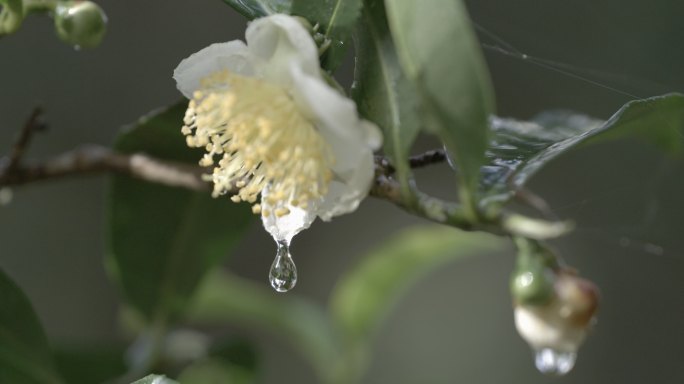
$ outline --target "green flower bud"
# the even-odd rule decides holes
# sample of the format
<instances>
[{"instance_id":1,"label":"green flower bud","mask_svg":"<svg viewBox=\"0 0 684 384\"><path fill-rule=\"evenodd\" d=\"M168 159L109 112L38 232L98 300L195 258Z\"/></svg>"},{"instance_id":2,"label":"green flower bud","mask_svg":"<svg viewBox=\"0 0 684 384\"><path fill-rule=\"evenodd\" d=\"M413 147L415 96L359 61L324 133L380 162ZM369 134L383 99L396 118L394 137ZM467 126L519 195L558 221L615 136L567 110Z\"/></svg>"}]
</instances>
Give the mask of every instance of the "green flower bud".
<instances>
[{"instance_id":1,"label":"green flower bud","mask_svg":"<svg viewBox=\"0 0 684 384\"><path fill-rule=\"evenodd\" d=\"M98 46L101 42L105 34L106 30L107 17L101 7L94 3L89 1L69 1L60 4L56 7L55 14L55 28L60 39L76 48L93 48Z\"/></svg>"},{"instance_id":2,"label":"green flower bud","mask_svg":"<svg viewBox=\"0 0 684 384\"><path fill-rule=\"evenodd\" d=\"M541 265L533 265L525 269L521 269L515 272L512 276L510 285L511 293L516 303L523 305L543 305L551 301L554 295L554 283L555 277L553 272L549 269Z\"/></svg>"},{"instance_id":3,"label":"green flower bud","mask_svg":"<svg viewBox=\"0 0 684 384\"><path fill-rule=\"evenodd\" d=\"M520 335L532 348L535 352L535 363L538 369L545 374L562 375L567 373L573 368L578 351L594 322L599 300L598 288L590 281L583 279L568 271L558 271L556 276L553 299L547 304L542 306L524 305L516 305L514 314L516 327Z\"/></svg>"},{"instance_id":4,"label":"green flower bud","mask_svg":"<svg viewBox=\"0 0 684 384\"><path fill-rule=\"evenodd\" d=\"M536 241L524 238L515 238L515 242L518 249L518 256L515 270L511 277L510 288L512 296L516 304L537 306L544 305L551 301L554 295L554 286L556 279L556 275L555 270L558 266L552 251Z\"/></svg>"}]
</instances>

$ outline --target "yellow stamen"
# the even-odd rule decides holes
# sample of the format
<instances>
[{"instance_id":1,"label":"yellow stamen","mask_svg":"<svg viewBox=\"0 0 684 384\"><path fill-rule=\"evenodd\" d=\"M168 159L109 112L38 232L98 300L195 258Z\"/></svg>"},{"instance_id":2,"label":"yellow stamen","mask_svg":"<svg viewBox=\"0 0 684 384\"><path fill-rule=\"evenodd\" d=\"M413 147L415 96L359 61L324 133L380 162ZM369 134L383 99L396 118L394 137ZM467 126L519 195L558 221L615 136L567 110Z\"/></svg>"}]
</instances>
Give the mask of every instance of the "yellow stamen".
<instances>
[{"instance_id":1,"label":"yellow stamen","mask_svg":"<svg viewBox=\"0 0 684 384\"><path fill-rule=\"evenodd\" d=\"M189 146L205 148L207 152L199 163L204 167L216 164L212 177L214 184L213 197L225 194L235 186L239 190L231 199L236 202L243 201L255 203L259 194L268 186L267 202L273 210L264 209L258 204L253 205L253 212L268 216L272 213L279 217L289 214L288 205L306 207L308 202L320 199L327 193L329 183L332 177L331 166L334 160L329 147L311 122L304 116L287 91L281 87L256 78L240 76L223 70L201 80L201 89L194 93L185 116L182 131Z\"/></svg>"}]
</instances>

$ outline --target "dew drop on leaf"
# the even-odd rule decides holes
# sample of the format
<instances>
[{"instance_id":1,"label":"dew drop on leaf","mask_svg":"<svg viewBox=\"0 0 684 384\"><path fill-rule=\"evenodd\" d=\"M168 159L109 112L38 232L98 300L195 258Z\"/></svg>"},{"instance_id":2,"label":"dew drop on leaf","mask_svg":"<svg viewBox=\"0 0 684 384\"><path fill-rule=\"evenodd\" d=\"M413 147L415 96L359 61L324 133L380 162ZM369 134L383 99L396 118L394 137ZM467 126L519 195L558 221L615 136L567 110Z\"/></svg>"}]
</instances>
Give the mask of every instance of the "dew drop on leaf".
<instances>
[{"instance_id":1,"label":"dew drop on leaf","mask_svg":"<svg viewBox=\"0 0 684 384\"><path fill-rule=\"evenodd\" d=\"M281 239L278 243L278 250L276 256L269 273L269 281L274 290L278 292L286 292L292 289L296 285L297 279L297 272L295 264L289 251L289 242Z\"/></svg>"},{"instance_id":2,"label":"dew drop on leaf","mask_svg":"<svg viewBox=\"0 0 684 384\"><path fill-rule=\"evenodd\" d=\"M577 354L574 352L565 352L559 351L549 348L543 348L535 351L535 363L536 367L541 373L554 376L561 376L566 374L572 370L575 364Z\"/></svg>"}]
</instances>

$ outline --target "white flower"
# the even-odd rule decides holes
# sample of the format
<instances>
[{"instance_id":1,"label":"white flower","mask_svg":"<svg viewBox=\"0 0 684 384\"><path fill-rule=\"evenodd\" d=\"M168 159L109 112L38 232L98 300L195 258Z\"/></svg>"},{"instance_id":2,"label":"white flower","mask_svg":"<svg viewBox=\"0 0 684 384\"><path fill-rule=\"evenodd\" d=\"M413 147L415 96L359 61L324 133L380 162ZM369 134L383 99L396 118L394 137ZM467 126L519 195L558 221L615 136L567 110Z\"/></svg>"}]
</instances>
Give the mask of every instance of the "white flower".
<instances>
[{"instance_id":1,"label":"white flower","mask_svg":"<svg viewBox=\"0 0 684 384\"><path fill-rule=\"evenodd\" d=\"M317 47L310 34L297 19L286 15L273 15L252 21L246 31L246 44L238 40L211 45L183 60L173 73L178 88L190 101L183 128L189 146L206 148L207 153L199 164L206 166L216 164L213 174L214 196L238 189L232 200L252 202L254 213L261 212L264 226L277 241L289 241L299 231L308 227L317 216L325 220L354 210L369 191L374 172L372 151L381 145L381 136L376 126L358 117L355 104L327 84L321 75ZM261 205L255 202L261 193Z\"/></svg>"}]
</instances>

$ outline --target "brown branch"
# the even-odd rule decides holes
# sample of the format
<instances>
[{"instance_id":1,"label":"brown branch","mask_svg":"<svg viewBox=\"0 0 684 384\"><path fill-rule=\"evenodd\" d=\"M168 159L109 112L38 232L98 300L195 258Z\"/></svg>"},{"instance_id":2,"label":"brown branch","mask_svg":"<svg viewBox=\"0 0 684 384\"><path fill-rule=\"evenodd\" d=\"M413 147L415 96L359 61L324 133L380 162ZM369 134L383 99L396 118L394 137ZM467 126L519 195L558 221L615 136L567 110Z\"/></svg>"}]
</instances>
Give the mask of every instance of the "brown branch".
<instances>
[{"instance_id":1,"label":"brown branch","mask_svg":"<svg viewBox=\"0 0 684 384\"><path fill-rule=\"evenodd\" d=\"M211 184L202 177L209 171L199 166L154 158L142 153L125 154L100 145L86 145L42 162L32 163L24 163L23 158L25 151L29 144L33 133L43 126L40 122L41 110L36 108L23 128L8 157L0 162L0 187L14 186L49 180L109 172L125 175L149 182L196 191L207 192L211 190ZM480 230L497 234L514 233L520 229L539 232L538 226L544 227L546 223L531 221L521 216L497 215L493 217L474 216L458 204L441 200L415 190L409 198L402 196L399 183L392 178L395 169L387 158L380 156L375 157L376 176L370 192L371 196L388 201L413 214L439 223L456 227L465 230ZM444 150L433 150L410 158L409 164L413 169L444 161L446 157ZM558 227L556 232L565 228Z\"/></svg>"},{"instance_id":2,"label":"brown branch","mask_svg":"<svg viewBox=\"0 0 684 384\"><path fill-rule=\"evenodd\" d=\"M209 191L211 186L202 177L206 170L198 166L193 166L188 164L157 159L141 153L131 154L120 153L103 146L93 145L86 145L42 162L25 164L21 163L24 151L29 143L35 119L39 114L38 108L27 123L8 160L0 164L0 186L14 186L47 180L108 172L123 174L149 182L199 191ZM371 194L376 197L385 199L395 203L401 202L397 184L390 177L395 171L388 159L382 156L375 156L377 178ZM443 150L433 150L410 158L409 162L412 167L416 168L443 161L445 158Z\"/></svg>"},{"instance_id":3,"label":"brown branch","mask_svg":"<svg viewBox=\"0 0 684 384\"><path fill-rule=\"evenodd\" d=\"M192 166L182 163L156 159L144 154L125 154L116 152L106 147L94 145L86 145L43 162L31 164L24 164L14 167L0 165L0 186L10 186L21 185L39 181L107 172L122 174L150 182L176 187L180 187L198 191L209 191L211 186L201 178L205 170L198 166Z\"/></svg>"},{"instance_id":4,"label":"brown branch","mask_svg":"<svg viewBox=\"0 0 684 384\"><path fill-rule=\"evenodd\" d=\"M28 141L24 141L18 153L14 167L9 166L12 162L0 163L0 187L17 186L36 182L110 172L129 176L153 183L205 192L211 190L211 184L205 181L202 176L207 170L197 166L157 159L141 153L129 154L120 153L103 146L93 145L86 145L42 162L24 164L21 160L21 155ZM398 183L391 178L393 169L386 157L378 156L376 160L376 178L370 193L374 197L386 200L406 210L434 221L459 227L465 229L475 229L470 221L456 204L443 201L418 193L415 201L408 203L402 199ZM423 166L440 158L435 153L440 151L430 151L423 155L416 156L411 164Z\"/></svg>"},{"instance_id":5,"label":"brown branch","mask_svg":"<svg viewBox=\"0 0 684 384\"><path fill-rule=\"evenodd\" d=\"M95 145L87 145L42 162L26 164L19 161L15 167L9 167L10 161L0 164L0 187L14 186L49 180L109 172L125 175L149 182L196 191L207 192L211 190L211 184L202 177L208 170L203 168L182 163L157 159L141 153L125 154L114 151L106 147ZM388 160L379 156L376 160L376 178L371 188L370 195L390 202L415 215L439 223L470 231L478 230L498 234L521 234L533 238L547 238L559 236L568 231L567 223L550 223L537 220L531 220L522 216L504 213L491 217L473 217L460 205L435 198L416 190L412 199L406 200L401 196L400 187L397 181L393 180L387 168Z\"/></svg>"}]
</instances>

